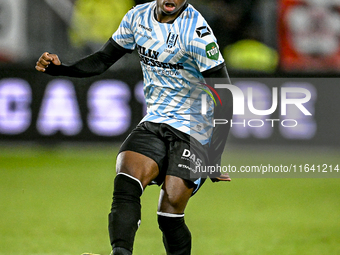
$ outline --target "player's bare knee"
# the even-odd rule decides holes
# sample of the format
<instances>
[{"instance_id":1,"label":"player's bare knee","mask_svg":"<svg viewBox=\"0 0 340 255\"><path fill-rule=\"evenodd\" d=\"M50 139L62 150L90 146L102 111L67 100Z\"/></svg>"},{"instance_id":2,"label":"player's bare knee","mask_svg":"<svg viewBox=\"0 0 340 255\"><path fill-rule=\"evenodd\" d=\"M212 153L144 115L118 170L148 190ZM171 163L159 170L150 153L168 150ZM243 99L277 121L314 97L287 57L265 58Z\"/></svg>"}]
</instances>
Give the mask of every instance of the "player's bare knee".
<instances>
[{"instance_id":1,"label":"player's bare knee","mask_svg":"<svg viewBox=\"0 0 340 255\"><path fill-rule=\"evenodd\" d=\"M158 211L164 213L183 213L186 205L186 202L181 196L164 194L165 195L161 195L161 198L160 198Z\"/></svg>"},{"instance_id":2,"label":"player's bare knee","mask_svg":"<svg viewBox=\"0 0 340 255\"><path fill-rule=\"evenodd\" d=\"M116 174L123 173L128 174L132 176L133 176L134 169L127 164L124 164L124 163L120 161L119 163L117 159L116 168Z\"/></svg>"},{"instance_id":3,"label":"player's bare knee","mask_svg":"<svg viewBox=\"0 0 340 255\"><path fill-rule=\"evenodd\" d=\"M177 210L182 210L183 208L183 202L184 202L181 197L182 196L169 196L168 199L167 203L168 207L172 208L174 210L179 211Z\"/></svg>"},{"instance_id":4,"label":"player's bare knee","mask_svg":"<svg viewBox=\"0 0 340 255\"><path fill-rule=\"evenodd\" d=\"M130 151L124 151L119 154L117 158L116 165L116 173L124 173L129 175L137 179L142 183L144 188L154 179L156 178L159 172L158 169L158 165L151 159L141 154Z\"/></svg>"}]
</instances>

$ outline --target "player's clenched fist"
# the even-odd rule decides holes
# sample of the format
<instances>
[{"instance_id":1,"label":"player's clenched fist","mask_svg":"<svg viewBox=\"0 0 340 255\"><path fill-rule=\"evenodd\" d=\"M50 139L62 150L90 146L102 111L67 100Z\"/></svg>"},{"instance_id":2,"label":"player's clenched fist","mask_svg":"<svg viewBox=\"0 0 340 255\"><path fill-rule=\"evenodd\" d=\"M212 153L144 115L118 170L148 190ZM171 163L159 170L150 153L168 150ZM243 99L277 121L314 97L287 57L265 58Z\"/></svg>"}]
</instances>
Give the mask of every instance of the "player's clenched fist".
<instances>
[{"instance_id":1,"label":"player's clenched fist","mask_svg":"<svg viewBox=\"0 0 340 255\"><path fill-rule=\"evenodd\" d=\"M61 61L60 61L58 56L55 54L51 54L47 52L43 53L37 62L35 67L37 71L45 72L46 69L51 62L55 65L61 65Z\"/></svg>"}]
</instances>

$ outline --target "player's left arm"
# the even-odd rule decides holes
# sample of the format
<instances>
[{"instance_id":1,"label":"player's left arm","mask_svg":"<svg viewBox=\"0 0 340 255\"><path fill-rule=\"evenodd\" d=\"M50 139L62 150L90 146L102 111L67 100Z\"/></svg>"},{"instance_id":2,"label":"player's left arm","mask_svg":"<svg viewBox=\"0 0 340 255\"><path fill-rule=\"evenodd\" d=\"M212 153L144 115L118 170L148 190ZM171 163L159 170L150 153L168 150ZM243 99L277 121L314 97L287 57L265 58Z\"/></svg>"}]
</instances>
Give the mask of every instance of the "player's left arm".
<instances>
[{"instance_id":1,"label":"player's left arm","mask_svg":"<svg viewBox=\"0 0 340 255\"><path fill-rule=\"evenodd\" d=\"M230 128L229 124L232 117L233 107L233 101L231 92L227 89L219 89L215 88L216 92L217 92L221 99L222 104L217 104L214 110L214 119L219 119L228 120L227 124L218 124L214 127L213 132L209 149L209 165L214 166L221 164L221 157L224 150ZM216 67L203 72L202 73L206 81L206 83L213 87L216 84L229 84L230 82L229 76L226 68L224 63ZM222 176L219 172L217 176L211 176L211 181L229 181L231 180L228 174L222 174Z\"/></svg>"},{"instance_id":2,"label":"player's left arm","mask_svg":"<svg viewBox=\"0 0 340 255\"><path fill-rule=\"evenodd\" d=\"M189 43L187 45L187 51L195 61L199 70L205 79L205 83L212 87L216 84L230 84L230 80L228 74L223 57L221 53L216 39L211 29L204 19L203 17L198 16L197 27L194 32L190 35ZM230 127L229 125L223 125L216 125L213 130L212 141L211 139L209 150L209 165L213 166L220 165L221 161L221 157L226 143ZM217 104L214 110L214 119L224 119L230 121L232 114L232 97L230 91L226 89L215 89L220 97L222 104ZM226 178L220 177L218 172L218 176L210 176L213 181L220 180L225 180L230 181L229 175Z\"/></svg>"}]
</instances>

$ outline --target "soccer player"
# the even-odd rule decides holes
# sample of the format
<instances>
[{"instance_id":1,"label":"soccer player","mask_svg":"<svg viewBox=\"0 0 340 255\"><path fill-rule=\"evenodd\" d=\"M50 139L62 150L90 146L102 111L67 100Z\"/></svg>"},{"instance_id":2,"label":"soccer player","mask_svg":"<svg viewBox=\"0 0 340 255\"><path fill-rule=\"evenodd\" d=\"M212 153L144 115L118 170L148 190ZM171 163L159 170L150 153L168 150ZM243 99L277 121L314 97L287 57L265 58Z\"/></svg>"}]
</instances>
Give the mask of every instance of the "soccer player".
<instances>
[{"instance_id":1,"label":"soccer player","mask_svg":"<svg viewBox=\"0 0 340 255\"><path fill-rule=\"evenodd\" d=\"M161 185L161 189L157 214L159 227L163 234L163 241L167 254L185 255L191 253L191 234L184 221L184 211L189 199L201 187L207 176L197 175L196 166L219 164L229 129L227 125L213 126L213 118L231 119L232 101L226 89L220 89L218 93L223 102L214 109L213 99L208 94L212 95L205 83L213 89L215 79L222 79L223 83L229 83L227 71L212 30L198 11L185 0L158 0L136 6L125 15L118 29L100 50L70 65L63 65L56 54L43 53L36 65L37 70L54 76L86 77L101 74L125 54L137 49L144 77L144 93L147 105L147 114L122 144L117 158L112 207L109 216L109 231L113 255L121 254L125 255L132 254L135 234L140 224L141 212L140 198L146 186L154 183ZM211 177L212 181L231 181L227 174Z\"/></svg>"}]
</instances>

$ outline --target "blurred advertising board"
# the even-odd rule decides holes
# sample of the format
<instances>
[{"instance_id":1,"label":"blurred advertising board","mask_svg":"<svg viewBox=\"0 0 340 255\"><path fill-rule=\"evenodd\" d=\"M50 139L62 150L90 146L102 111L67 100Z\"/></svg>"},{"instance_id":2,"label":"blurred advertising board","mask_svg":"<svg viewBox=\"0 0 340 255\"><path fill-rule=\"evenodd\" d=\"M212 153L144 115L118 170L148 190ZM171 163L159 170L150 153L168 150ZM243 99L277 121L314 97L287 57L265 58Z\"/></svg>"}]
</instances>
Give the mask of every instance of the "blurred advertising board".
<instances>
[{"instance_id":1,"label":"blurred advertising board","mask_svg":"<svg viewBox=\"0 0 340 255\"><path fill-rule=\"evenodd\" d=\"M340 2L336 0L279 0L278 10L279 14L278 29L278 40L281 69L285 71L298 72L340 72Z\"/></svg>"},{"instance_id":2,"label":"blurred advertising board","mask_svg":"<svg viewBox=\"0 0 340 255\"><path fill-rule=\"evenodd\" d=\"M41 142L82 141L121 142L138 123L146 112L143 95L143 85L141 73L131 74L130 70L115 72L107 72L100 76L83 79L72 79L64 77L52 77L38 72L33 69L7 68L0 69L0 141L36 141ZM340 102L338 98L340 91L339 79L335 78L233 78L234 100L234 114L233 119L216 121L216 125L231 125L230 143L248 144L289 145L307 145L340 146L339 116Z\"/></svg>"}]
</instances>

